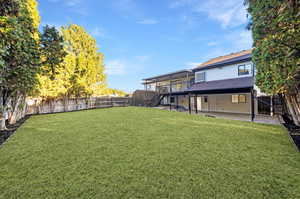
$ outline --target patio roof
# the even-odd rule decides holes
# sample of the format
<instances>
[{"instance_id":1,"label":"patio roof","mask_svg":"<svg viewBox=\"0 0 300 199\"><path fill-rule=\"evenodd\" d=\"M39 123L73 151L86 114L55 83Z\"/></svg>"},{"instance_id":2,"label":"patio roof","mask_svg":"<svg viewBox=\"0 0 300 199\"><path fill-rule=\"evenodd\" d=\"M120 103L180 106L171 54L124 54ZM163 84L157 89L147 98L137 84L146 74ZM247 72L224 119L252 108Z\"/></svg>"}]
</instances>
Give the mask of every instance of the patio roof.
<instances>
[{"instance_id":1,"label":"patio roof","mask_svg":"<svg viewBox=\"0 0 300 199\"><path fill-rule=\"evenodd\" d=\"M222 93L227 91L230 92L241 92L246 91L248 92L254 85L254 81L253 77L246 77L242 78L238 78L222 80L205 82L193 84L192 87L187 90L187 92L208 94L211 93Z\"/></svg>"},{"instance_id":2,"label":"patio roof","mask_svg":"<svg viewBox=\"0 0 300 199\"><path fill-rule=\"evenodd\" d=\"M158 81L166 80L172 78L181 77L186 75L187 74L193 73L192 72L192 70L179 70L181 71L177 71L173 72L160 75L147 78L146 78L142 80L146 82L151 81L155 81L160 80Z\"/></svg>"}]
</instances>

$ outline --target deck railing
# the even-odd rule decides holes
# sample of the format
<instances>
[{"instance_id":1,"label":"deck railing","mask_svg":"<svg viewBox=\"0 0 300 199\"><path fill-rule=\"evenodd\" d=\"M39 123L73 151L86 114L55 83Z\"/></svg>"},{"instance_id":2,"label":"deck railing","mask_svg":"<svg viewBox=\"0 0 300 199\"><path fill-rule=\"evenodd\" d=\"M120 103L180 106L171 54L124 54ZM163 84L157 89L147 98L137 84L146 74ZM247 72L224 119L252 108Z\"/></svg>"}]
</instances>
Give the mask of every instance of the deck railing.
<instances>
[{"instance_id":1,"label":"deck railing","mask_svg":"<svg viewBox=\"0 0 300 199\"><path fill-rule=\"evenodd\" d=\"M188 89L192 84L192 82L190 81L184 81L180 82L173 83L170 85L164 85L158 86L156 87L156 91L162 94L166 94L172 92L182 92Z\"/></svg>"}]
</instances>

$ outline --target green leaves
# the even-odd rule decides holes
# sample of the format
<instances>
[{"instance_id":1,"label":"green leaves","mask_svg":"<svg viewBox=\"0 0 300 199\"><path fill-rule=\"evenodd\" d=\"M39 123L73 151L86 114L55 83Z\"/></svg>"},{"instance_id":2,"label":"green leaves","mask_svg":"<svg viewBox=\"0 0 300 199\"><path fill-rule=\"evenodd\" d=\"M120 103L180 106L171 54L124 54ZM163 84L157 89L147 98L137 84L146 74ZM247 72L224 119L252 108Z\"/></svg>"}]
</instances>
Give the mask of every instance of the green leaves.
<instances>
[{"instance_id":1,"label":"green leaves","mask_svg":"<svg viewBox=\"0 0 300 199\"><path fill-rule=\"evenodd\" d=\"M63 38L56 29L55 27L49 27L48 25L44 27L43 32L41 35L40 40L42 59L43 60L42 65L43 65L42 72L44 75L48 75L52 80L54 79L56 74L57 74L56 68L59 67L62 62L63 62L64 58L67 54L65 50L64 49L64 40Z\"/></svg>"},{"instance_id":2,"label":"green leaves","mask_svg":"<svg viewBox=\"0 0 300 199\"><path fill-rule=\"evenodd\" d=\"M46 62L42 69L49 73L39 76L40 84L39 86L40 96L44 98L56 98L64 96L73 97L86 97L95 94L103 93L105 87L106 89L103 59L103 55L99 53L95 39L85 31L83 27L74 24L66 27L62 27L61 32L61 37L53 28L47 27L44 28L44 32L41 37L41 45L45 50L43 56L43 58ZM62 47L62 42L65 45L63 50ZM48 74L55 74L55 77L50 75ZM55 66L55 71L51 70Z\"/></svg>"},{"instance_id":3,"label":"green leaves","mask_svg":"<svg viewBox=\"0 0 300 199\"><path fill-rule=\"evenodd\" d=\"M18 1L14 0L0 0L0 10L1 16L16 16L18 13L18 11L20 7L20 3Z\"/></svg>"},{"instance_id":4,"label":"green leaves","mask_svg":"<svg viewBox=\"0 0 300 199\"><path fill-rule=\"evenodd\" d=\"M33 25L33 21L27 9L26 2L25 0L6 0L1 4L0 21L0 44L1 48L0 53L0 73L2 78L0 88L1 92L6 91L10 93L26 93L33 89L37 82L36 76L39 70L40 63L39 48L38 41L34 38L34 34L38 33L38 31Z\"/></svg>"},{"instance_id":5,"label":"green leaves","mask_svg":"<svg viewBox=\"0 0 300 199\"><path fill-rule=\"evenodd\" d=\"M298 0L283 1L279 0L248 0L249 6L248 10L251 15L251 28L253 33L254 45L253 60L257 67L257 84L264 92L272 94L283 93L295 93L299 84L297 78L300 74L300 16L297 14L300 13L300 6Z\"/></svg>"}]
</instances>

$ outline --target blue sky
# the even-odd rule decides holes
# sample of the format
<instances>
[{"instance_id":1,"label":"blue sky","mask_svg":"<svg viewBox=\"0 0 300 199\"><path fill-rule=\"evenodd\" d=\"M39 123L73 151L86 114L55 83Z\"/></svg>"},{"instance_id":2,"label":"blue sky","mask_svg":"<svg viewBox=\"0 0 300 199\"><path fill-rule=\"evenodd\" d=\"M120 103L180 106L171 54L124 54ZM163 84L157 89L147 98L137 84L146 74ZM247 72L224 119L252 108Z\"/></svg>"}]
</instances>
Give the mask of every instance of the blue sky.
<instances>
[{"instance_id":1,"label":"blue sky","mask_svg":"<svg viewBox=\"0 0 300 199\"><path fill-rule=\"evenodd\" d=\"M141 79L156 75L193 67L211 58L238 51L251 48L252 44L251 33L246 30L247 19L243 0L200 0L39 0L39 9L42 19L42 25L49 24L57 27L73 23L84 26L88 32L96 38L100 51L104 54L109 87L123 90L129 92L142 88Z\"/></svg>"}]
</instances>

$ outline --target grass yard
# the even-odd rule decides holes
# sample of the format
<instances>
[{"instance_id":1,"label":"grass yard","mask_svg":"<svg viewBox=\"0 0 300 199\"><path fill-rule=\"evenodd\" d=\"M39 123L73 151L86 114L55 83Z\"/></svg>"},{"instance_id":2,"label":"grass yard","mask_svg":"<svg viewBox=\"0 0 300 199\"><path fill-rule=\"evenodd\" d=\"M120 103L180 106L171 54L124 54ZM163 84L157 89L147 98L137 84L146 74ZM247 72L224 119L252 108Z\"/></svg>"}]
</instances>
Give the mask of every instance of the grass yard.
<instances>
[{"instance_id":1,"label":"grass yard","mask_svg":"<svg viewBox=\"0 0 300 199\"><path fill-rule=\"evenodd\" d=\"M246 122L209 118L182 113L143 108L122 108L104 109L49 115L35 116L30 118L7 143L0 147L0 199L19 198L23 199L32 198L42 199L47 198L67 198L71 199L80 198L185 198L220 198L224 199L261 198L281 199L286 198L295 199L300 197L300 155L291 143L284 128L277 126L258 124Z\"/></svg>"}]
</instances>

